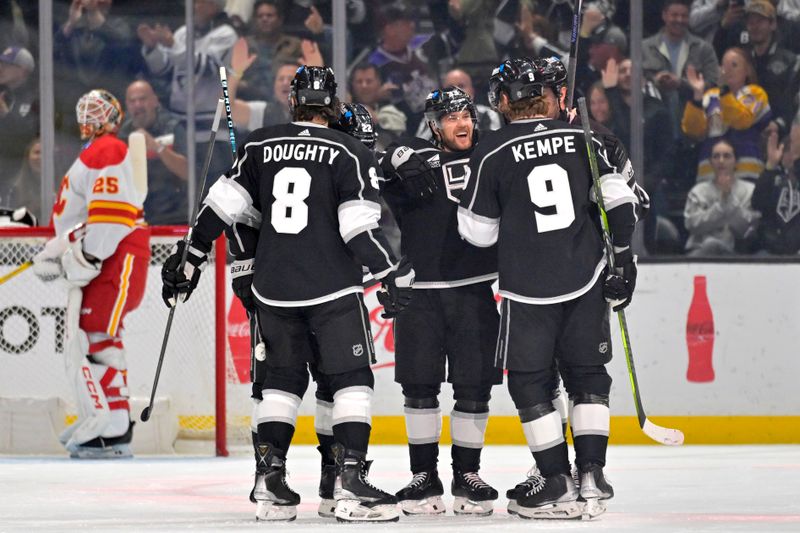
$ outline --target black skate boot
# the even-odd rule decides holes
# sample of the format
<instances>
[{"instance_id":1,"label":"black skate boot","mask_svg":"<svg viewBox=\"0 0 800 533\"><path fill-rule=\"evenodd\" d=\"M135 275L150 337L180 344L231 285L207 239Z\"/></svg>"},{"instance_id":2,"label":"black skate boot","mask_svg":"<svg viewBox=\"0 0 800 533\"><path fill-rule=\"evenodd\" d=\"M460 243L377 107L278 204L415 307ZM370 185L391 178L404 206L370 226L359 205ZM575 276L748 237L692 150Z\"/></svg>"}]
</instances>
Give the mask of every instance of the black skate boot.
<instances>
[{"instance_id":1,"label":"black skate boot","mask_svg":"<svg viewBox=\"0 0 800 533\"><path fill-rule=\"evenodd\" d=\"M256 449L256 468L254 488L251 493L251 498L257 502L256 520L275 521L294 521L297 514L296 508L300 501L300 496L289 487L286 481L285 452L275 449L269 444L259 444Z\"/></svg>"},{"instance_id":2,"label":"black skate boot","mask_svg":"<svg viewBox=\"0 0 800 533\"><path fill-rule=\"evenodd\" d=\"M397 498L400 502L402 511L407 515L435 515L445 513L445 507L442 498L444 492L442 483L438 475L438 470L434 470L419 472L414 474L412 479L408 485L396 493Z\"/></svg>"},{"instance_id":3,"label":"black skate boot","mask_svg":"<svg viewBox=\"0 0 800 533\"><path fill-rule=\"evenodd\" d=\"M509 500L507 510L510 515L518 514L518 508L517 499L523 496L532 489L540 481L538 481L541 476L537 465L536 464L527 472L527 479L519 483L514 488L506 490L506 496Z\"/></svg>"},{"instance_id":4,"label":"black skate boot","mask_svg":"<svg viewBox=\"0 0 800 533\"><path fill-rule=\"evenodd\" d=\"M454 497L454 514L459 515L487 516L492 514L493 510L493 506L492 502L498 498L498 492L482 480L477 472L463 472L454 468L451 488L451 492Z\"/></svg>"},{"instance_id":5,"label":"black skate boot","mask_svg":"<svg viewBox=\"0 0 800 533\"><path fill-rule=\"evenodd\" d=\"M335 463L330 463L322 447L317 447L322 455L320 480L318 493L321 500L318 509L319 516L331 519L334 515L336 504L334 497L334 489L336 477L336 467Z\"/></svg>"},{"instance_id":6,"label":"black skate boot","mask_svg":"<svg viewBox=\"0 0 800 533\"><path fill-rule=\"evenodd\" d=\"M592 519L602 514L606 511L606 501L614 496L613 488L604 476L602 467L596 464L590 464L583 468L578 470L579 476L579 495L578 502L583 506L582 519Z\"/></svg>"},{"instance_id":7,"label":"black skate boot","mask_svg":"<svg viewBox=\"0 0 800 533\"><path fill-rule=\"evenodd\" d=\"M578 502L578 491L571 476L567 474L557 474L546 477L540 476L534 480L534 487L523 496L517 499L518 506L517 511L518 515L523 518L546 519L580 519L582 512L582 507Z\"/></svg>"},{"instance_id":8,"label":"black skate boot","mask_svg":"<svg viewBox=\"0 0 800 533\"><path fill-rule=\"evenodd\" d=\"M372 461L365 461L364 454L339 447L336 451L337 473L334 490L334 496L336 500L335 516L339 522L393 522L399 520L396 497L373 486L367 478Z\"/></svg>"}]
</instances>

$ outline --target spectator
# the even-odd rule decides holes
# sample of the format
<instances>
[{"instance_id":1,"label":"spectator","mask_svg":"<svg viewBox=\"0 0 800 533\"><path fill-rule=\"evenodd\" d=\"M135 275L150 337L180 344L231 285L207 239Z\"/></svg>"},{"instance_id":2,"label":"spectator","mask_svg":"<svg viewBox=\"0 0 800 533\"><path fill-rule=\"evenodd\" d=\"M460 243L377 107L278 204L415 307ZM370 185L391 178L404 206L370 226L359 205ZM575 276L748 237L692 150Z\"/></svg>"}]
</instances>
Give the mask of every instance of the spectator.
<instances>
[{"instance_id":1,"label":"spectator","mask_svg":"<svg viewBox=\"0 0 800 533\"><path fill-rule=\"evenodd\" d=\"M642 44L643 68L645 75L656 83L668 108L673 139L679 139L681 131L680 121L687 98L678 92L683 87L687 87L686 72L689 65L701 73L708 86L716 85L719 77L719 67L717 57L712 47L704 41L688 32L688 25L690 10L685 0L665 0L662 12L663 27L660 32L644 40Z\"/></svg>"},{"instance_id":2,"label":"spectator","mask_svg":"<svg viewBox=\"0 0 800 533\"><path fill-rule=\"evenodd\" d=\"M0 56L0 183L5 183L17 175L24 161L24 150L38 134L39 124L38 89L35 81L31 75L35 67L34 58L27 49L18 47L7 47Z\"/></svg>"},{"instance_id":3,"label":"spectator","mask_svg":"<svg viewBox=\"0 0 800 533\"><path fill-rule=\"evenodd\" d=\"M70 117L66 122L71 125L65 132L74 136L77 143L77 131L74 127L74 108L80 96L100 86L114 94L122 94L129 80L143 68L141 57L136 52L136 44L133 31L125 20L111 15L113 0L71 0L67 21L62 24L54 36L53 51L56 112L65 117Z\"/></svg>"},{"instance_id":4,"label":"spectator","mask_svg":"<svg viewBox=\"0 0 800 533\"><path fill-rule=\"evenodd\" d=\"M165 225L186 224L188 219L188 201L187 194L188 164L185 156L177 146L181 143L185 146L185 139L175 139L174 132L178 121L162 109L158 98L149 82L142 79L129 84L125 94L125 119L117 136L126 143L131 133L140 132L144 134L147 152L148 192L144 205L145 220L152 225Z\"/></svg>"},{"instance_id":5,"label":"spectator","mask_svg":"<svg viewBox=\"0 0 800 533\"><path fill-rule=\"evenodd\" d=\"M610 57L619 62L627 51L627 39L622 29L610 23L615 11L615 4L610 0L594 0L584 3L580 32L581 38L585 40L578 49L576 77L576 90L583 94L587 94L592 84L600 80L602 71Z\"/></svg>"},{"instance_id":6,"label":"spectator","mask_svg":"<svg viewBox=\"0 0 800 533\"><path fill-rule=\"evenodd\" d=\"M226 0L195 0L194 7L195 34L194 39L194 60L196 127L195 141L197 154L204 154L208 147L211 126L220 92L219 67L229 64L231 50L237 39L235 31L228 23L223 8ZM154 27L142 23L138 28L138 34L143 44L142 52L150 72L157 76L171 73L171 83L169 109L179 120L175 138L185 137L188 104L186 89L188 74L186 70L187 27L182 25L173 35L167 26L158 24ZM218 135L210 168L206 178L206 188L210 187L222 173L230 167L231 157L227 136ZM202 164L202 155L194 161L197 168ZM201 182L203 175L196 178Z\"/></svg>"},{"instance_id":7,"label":"spectator","mask_svg":"<svg viewBox=\"0 0 800 533\"><path fill-rule=\"evenodd\" d=\"M785 143L778 145L778 133L772 130L768 139L766 168L757 181L752 198L752 205L762 216L759 228L759 246L765 253L777 255L794 255L800 253L800 198L800 126L793 125L787 147Z\"/></svg>"},{"instance_id":8,"label":"spectator","mask_svg":"<svg viewBox=\"0 0 800 533\"><path fill-rule=\"evenodd\" d=\"M684 213L686 227L689 232L686 248L689 256L706 256L729 255L735 253L738 244L754 236L755 228L759 214L751 208L751 200L754 188L753 184L736 178L736 153L733 145L725 139L718 139L712 147L711 158L714 176L712 180L696 184L689 193Z\"/></svg>"},{"instance_id":9,"label":"spectator","mask_svg":"<svg viewBox=\"0 0 800 533\"><path fill-rule=\"evenodd\" d=\"M797 109L795 99L800 89L800 64L796 55L778 44L776 32L777 26L775 7L767 0L751 0L745 9L746 15L746 26L749 36L749 45L759 84L767 93L774 123L778 128L781 136L787 133Z\"/></svg>"},{"instance_id":10,"label":"spectator","mask_svg":"<svg viewBox=\"0 0 800 533\"><path fill-rule=\"evenodd\" d=\"M558 28L554 27L549 19L533 12L532 7L526 3L521 3L519 11L519 19L516 23L516 30L515 39L508 38L505 48L509 50L508 57L515 57L527 56L534 57L558 57L565 65L569 62L568 50L561 46L558 39Z\"/></svg>"},{"instance_id":11,"label":"spectator","mask_svg":"<svg viewBox=\"0 0 800 533\"><path fill-rule=\"evenodd\" d=\"M688 80L693 90L693 100L686 104L682 122L683 132L692 139L704 142L700 150L697 177L698 181L710 180L713 174L710 160L711 147L719 137L726 137L734 147L737 153L736 177L755 181L763 170L764 164L760 151L761 134L769 122L771 115L768 96L761 86L757 85L755 71L749 54L740 48L732 48L725 53L721 64L722 86L702 92L706 85L702 75L689 66L687 72Z\"/></svg>"},{"instance_id":12,"label":"spectator","mask_svg":"<svg viewBox=\"0 0 800 533\"><path fill-rule=\"evenodd\" d=\"M601 124L610 130L616 132L615 126L612 122L612 113L611 106L602 82L598 81L593 84L589 89L587 95L590 115L593 120ZM626 146L629 146L629 143L622 143Z\"/></svg>"},{"instance_id":13,"label":"spectator","mask_svg":"<svg viewBox=\"0 0 800 533\"><path fill-rule=\"evenodd\" d=\"M460 69L453 69L444 76L442 83L442 87L454 86L463 90L469 95L473 102L475 101L475 90L472 78L468 73ZM500 129L502 122L500 115L489 107L482 104L474 104L477 115L477 122L476 126L479 131L485 132ZM423 120L419 125L416 132L416 136L428 140L432 140L432 135L426 120Z\"/></svg>"},{"instance_id":14,"label":"spectator","mask_svg":"<svg viewBox=\"0 0 800 533\"><path fill-rule=\"evenodd\" d=\"M725 16L729 17L730 4L729 0L693 0L690 8L689 27L693 34L697 35L706 41L712 41L720 27L722 21ZM737 16L738 20L742 20L743 16L740 12ZM737 7L735 3L733 7Z\"/></svg>"},{"instance_id":15,"label":"spectator","mask_svg":"<svg viewBox=\"0 0 800 533\"><path fill-rule=\"evenodd\" d=\"M41 214L41 199L40 195L41 185L41 146L39 138L34 138L27 146L25 150L23 164L15 177L7 182L0 182L0 206L10 208L25 207L37 216Z\"/></svg>"},{"instance_id":16,"label":"spectator","mask_svg":"<svg viewBox=\"0 0 800 533\"><path fill-rule=\"evenodd\" d=\"M238 92L239 97L244 100L264 100L269 101L272 96L275 77L275 65L297 62L303 54L301 46L301 39L285 34L283 30L284 14L282 8L283 3L278 0L258 0L255 4L251 36L247 38L249 50L255 53L256 57L253 68L248 69L243 75L239 83Z\"/></svg>"},{"instance_id":17,"label":"spectator","mask_svg":"<svg viewBox=\"0 0 800 533\"><path fill-rule=\"evenodd\" d=\"M389 93L396 89L395 85L388 82L384 83L379 70L375 65L367 63L360 63L353 68L350 75L350 93L353 101L364 105L372 116L378 135L377 143L380 149L384 148L399 137L404 134L408 127L406 115L394 105L385 103L389 98Z\"/></svg>"},{"instance_id":18,"label":"spectator","mask_svg":"<svg viewBox=\"0 0 800 533\"><path fill-rule=\"evenodd\" d=\"M427 63L419 52L419 48L427 38L426 36L415 36L415 16L405 3L398 1L382 7L381 16L381 42L369 56L368 61L378 67L382 78L396 87L391 90L390 102L398 107L408 117L407 128L419 123L423 116L425 101L428 94L437 87Z\"/></svg>"},{"instance_id":19,"label":"spectator","mask_svg":"<svg viewBox=\"0 0 800 533\"><path fill-rule=\"evenodd\" d=\"M449 16L461 27L464 34L455 57L457 67L465 71L472 77L486 78L488 87L488 74L499 60L493 37L494 17L497 2L490 0L450 0L448 4Z\"/></svg>"}]
</instances>

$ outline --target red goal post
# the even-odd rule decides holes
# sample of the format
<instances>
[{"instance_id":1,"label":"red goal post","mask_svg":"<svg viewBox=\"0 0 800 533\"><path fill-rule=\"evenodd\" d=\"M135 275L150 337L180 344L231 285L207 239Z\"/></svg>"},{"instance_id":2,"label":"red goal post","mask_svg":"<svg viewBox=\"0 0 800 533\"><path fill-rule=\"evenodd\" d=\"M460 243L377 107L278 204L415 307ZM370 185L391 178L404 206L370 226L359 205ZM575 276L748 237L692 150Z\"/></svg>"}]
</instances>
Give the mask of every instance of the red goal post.
<instances>
[{"instance_id":1,"label":"red goal post","mask_svg":"<svg viewBox=\"0 0 800 533\"><path fill-rule=\"evenodd\" d=\"M249 418L250 414L249 354L244 353L250 339L242 308L227 289L225 239L219 238L198 286L189 301L177 308L158 388L154 418L160 416L166 425L157 429L164 441L163 427L176 428L175 437L181 441L213 441L216 455L227 455L229 442L245 444L250 438ZM45 285L28 269L0 284L0 403L0 428L5 423L10 431L26 431L25 414L4 416L3 411L23 399L48 400L63 407L64 419L60 425L61 411L50 417L54 426L49 433L55 435L75 418L73 394L66 381L63 362L63 316L68 285L61 279ZM131 417L138 422L141 409L147 403L154 376L168 311L161 298L160 269L175 243L186 234L187 226L153 226L151 230L151 259L143 303L126 318L122 335L125 346L132 405ZM52 228L0 228L0 279L33 257L53 235ZM137 437L151 433L154 420L138 424L134 431L134 453L137 449ZM29 443L32 436L16 434L5 440L12 444ZM148 449L148 443L140 443L139 448ZM5 450L0 441L0 454Z\"/></svg>"}]
</instances>

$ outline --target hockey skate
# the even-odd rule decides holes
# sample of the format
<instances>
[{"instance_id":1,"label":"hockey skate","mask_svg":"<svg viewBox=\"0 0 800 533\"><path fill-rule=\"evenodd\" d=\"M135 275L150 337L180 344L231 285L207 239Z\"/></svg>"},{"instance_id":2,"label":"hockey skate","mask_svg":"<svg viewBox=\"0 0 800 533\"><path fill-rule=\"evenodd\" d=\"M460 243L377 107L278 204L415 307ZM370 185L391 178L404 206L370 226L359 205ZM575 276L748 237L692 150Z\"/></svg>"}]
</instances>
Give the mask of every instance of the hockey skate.
<instances>
[{"instance_id":1,"label":"hockey skate","mask_svg":"<svg viewBox=\"0 0 800 533\"><path fill-rule=\"evenodd\" d=\"M407 515L432 515L443 514L446 510L442 498L444 492L442 483L438 475L438 471L434 470L419 472L414 474L412 479L408 485L395 494L400 503L403 513Z\"/></svg>"},{"instance_id":2,"label":"hockey skate","mask_svg":"<svg viewBox=\"0 0 800 533\"><path fill-rule=\"evenodd\" d=\"M523 496L533 488L541 477L538 467L535 463L527 474L527 479L519 483L514 488L506 490L506 496L509 500L507 510L510 515L514 515L518 514L518 508L517 499Z\"/></svg>"},{"instance_id":3,"label":"hockey skate","mask_svg":"<svg viewBox=\"0 0 800 533\"><path fill-rule=\"evenodd\" d=\"M517 499L517 513L521 518L532 519L581 519L582 505L577 501L579 494L573 480L569 474L556 474L548 477L539 476L532 480L534 484L531 490Z\"/></svg>"},{"instance_id":4,"label":"hockey skate","mask_svg":"<svg viewBox=\"0 0 800 533\"><path fill-rule=\"evenodd\" d=\"M498 495L497 491L482 480L477 472L464 472L454 469L451 487L451 491L454 498L454 514L459 515L487 516L493 514L493 501L497 499Z\"/></svg>"},{"instance_id":5,"label":"hockey skate","mask_svg":"<svg viewBox=\"0 0 800 533\"><path fill-rule=\"evenodd\" d=\"M256 450L256 458L257 462L254 487L251 493L251 499L257 502L256 519L266 521L291 521L296 519L297 513L296 507L300 502L300 497L287 485L285 462L282 452L267 444L259 444Z\"/></svg>"},{"instance_id":6,"label":"hockey skate","mask_svg":"<svg viewBox=\"0 0 800 533\"><path fill-rule=\"evenodd\" d=\"M582 506L582 519L589 520L595 518L605 512L607 508L606 505L607 500L613 498L614 493L613 488L603 474L603 468L595 464L590 464L584 469L579 470L579 496L578 501Z\"/></svg>"},{"instance_id":7,"label":"hockey skate","mask_svg":"<svg viewBox=\"0 0 800 533\"><path fill-rule=\"evenodd\" d=\"M336 478L336 466L323 463L321 467L321 474L318 493L321 499L318 509L319 516L326 518L331 518L335 516L336 502L334 498L334 489Z\"/></svg>"},{"instance_id":8,"label":"hockey skate","mask_svg":"<svg viewBox=\"0 0 800 533\"><path fill-rule=\"evenodd\" d=\"M334 490L334 496L336 500L335 516L339 522L393 522L399 520L396 497L373 486L367 478L371 462L366 460L353 457L341 457L345 454L340 450L337 454L337 473Z\"/></svg>"},{"instance_id":9,"label":"hockey skate","mask_svg":"<svg viewBox=\"0 0 800 533\"><path fill-rule=\"evenodd\" d=\"M97 437L87 442L80 444L69 443L67 448L70 453L70 458L81 459L111 459L132 458L133 456L130 444L132 440L132 432L135 422L129 422L128 430L122 436L105 438L103 437ZM66 440L70 441L72 433L70 431L69 436L62 434L62 437L66 436Z\"/></svg>"}]
</instances>

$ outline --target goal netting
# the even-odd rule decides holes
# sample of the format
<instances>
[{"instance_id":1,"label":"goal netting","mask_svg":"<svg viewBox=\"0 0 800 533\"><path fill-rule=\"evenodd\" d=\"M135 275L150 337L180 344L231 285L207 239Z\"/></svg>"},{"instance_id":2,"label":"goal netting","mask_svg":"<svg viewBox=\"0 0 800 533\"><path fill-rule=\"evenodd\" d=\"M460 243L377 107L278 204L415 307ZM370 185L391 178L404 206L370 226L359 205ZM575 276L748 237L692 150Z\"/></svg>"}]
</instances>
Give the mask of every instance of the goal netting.
<instances>
[{"instance_id":1,"label":"goal netting","mask_svg":"<svg viewBox=\"0 0 800 533\"><path fill-rule=\"evenodd\" d=\"M188 302L180 305L176 312L159 382L153 422L139 423L134 432L134 451L137 437L152 436L160 441L154 451L162 451L173 439L214 443L218 453L225 454L228 443L247 443L250 438L249 331L244 311L227 289L224 244L219 241L197 288ZM43 283L29 269L0 285L0 433L0 453L58 450L55 435L75 418L76 411L72 391L66 380L63 349L65 308L68 287L65 280ZM144 300L139 308L127 316L122 335L126 351L133 418L137 420L149 397L168 314L161 297L160 271L174 244L186 231L186 227L154 227L151 242L152 254ZM24 229L0 229L0 278L34 257L51 235L51 231L42 228ZM148 443L140 443L139 448L147 449Z\"/></svg>"}]
</instances>

